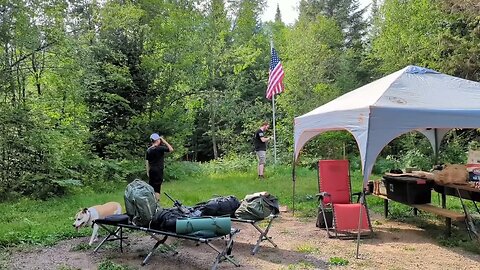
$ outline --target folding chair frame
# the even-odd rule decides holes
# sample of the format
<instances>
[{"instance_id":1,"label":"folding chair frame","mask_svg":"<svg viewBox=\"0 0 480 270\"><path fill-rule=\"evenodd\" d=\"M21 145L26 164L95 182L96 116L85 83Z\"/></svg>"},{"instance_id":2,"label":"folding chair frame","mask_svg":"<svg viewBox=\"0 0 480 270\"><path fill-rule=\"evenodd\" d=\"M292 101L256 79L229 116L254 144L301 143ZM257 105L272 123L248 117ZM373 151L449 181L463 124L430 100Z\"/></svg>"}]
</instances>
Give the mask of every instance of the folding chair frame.
<instances>
[{"instance_id":1,"label":"folding chair frame","mask_svg":"<svg viewBox=\"0 0 480 270\"><path fill-rule=\"evenodd\" d=\"M358 232L356 232L340 231L336 229L336 224L337 222L335 216L335 208L333 204L331 204L330 207L332 210L332 217L333 215L332 225L335 235L332 235L328 226L325 227L329 238L347 238L349 239L357 237ZM365 206L366 215L369 228L369 230L368 234L362 233L361 231L361 236L365 237L369 237L374 234L373 233L373 229L372 229L370 217L366 200L363 199L364 203L359 203L364 206ZM324 196L325 197L332 196L326 192L322 192L322 193L316 195L319 197L320 204L320 208L324 213L327 208L327 207L323 201ZM325 224L327 224L326 215L323 215L324 220ZM339 233L341 234L343 235L339 235ZM365 195L360 195L363 196Z\"/></svg>"},{"instance_id":2,"label":"folding chair frame","mask_svg":"<svg viewBox=\"0 0 480 270\"><path fill-rule=\"evenodd\" d=\"M234 218L230 219L234 222L245 223L251 224L260 234L254 247L251 252L251 255L255 255L259 249L261 242L265 241L269 241L276 249L278 247L268 235L268 233L270 229L274 219L275 219L279 216L277 215L271 215L266 218L262 220L248 220L244 219ZM269 220L267 226L264 230L257 224L265 220Z\"/></svg>"},{"instance_id":3,"label":"folding chair frame","mask_svg":"<svg viewBox=\"0 0 480 270\"><path fill-rule=\"evenodd\" d=\"M223 261L228 261L238 267L241 265L237 262L236 262L233 255L231 254L233 249L234 237L240 230L232 228L228 235L212 237L211 238L197 237L186 235L182 235L171 232L162 231L126 224L120 224L114 225L109 222L107 223L102 223L102 220L96 220L95 222L110 233L104 238L99 245L95 248L94 253L108 240L110 241L119 240L120 242L122 253L122 243L125 238L122 235L123 228L127 228L133 230L139 230L144 232L149 235L157 241L146 256L142 262L142 266L148 263L149 260L155 251L159 246L163 246L168 250L174 252L174 256L179 253L172 247L164 242L169 238L167 237L171 237L195 241L198 243L204 243L215 251L217 255L213 264L212 269L217 269L219 263ZM224 239L227 237L225 244L225 247L222 249L216 246L212 242L213 240ZM108 229L108 226L116 226L116 230ZM118 237L118 232L120 232L120 237ZM111 240L110 237L114 237Z\"/></svg>"},{"instance_id":4,"label":"folding chair frame","mask_svg":"<svg viewBox=\"0 0 480 270\"><path fill-rule=\"evenodd\" d=\"M332 211L332 226L335 234L333 237L330 232L325 213L323 217L327 234L329 238L354 238L358 236L358 232L338 231L336 228L336 219L334 203L332 203L331 196L328 192L322 192L317 195L320 208L324 214L328 206ZM370 217L366 200L365 199L365 194L362 192L351 193L351 181L349 181L349 185L350 203L352 203L353 196L358 196L356 202L359 203L365 207L366 215L369 229L369 233L367 234L361 232L361 236L365 237L369 237L373 235L373 229L372 229ZM317 173L318 179L319 191L321 190L320 167L321 166L317 165ZM330 202L326 205L324 202L324 197L330 197ZM349 169L348 176L350 180L350 166ZM340 237L339 233L342 234Z\"/></svg>"}]
</instances>

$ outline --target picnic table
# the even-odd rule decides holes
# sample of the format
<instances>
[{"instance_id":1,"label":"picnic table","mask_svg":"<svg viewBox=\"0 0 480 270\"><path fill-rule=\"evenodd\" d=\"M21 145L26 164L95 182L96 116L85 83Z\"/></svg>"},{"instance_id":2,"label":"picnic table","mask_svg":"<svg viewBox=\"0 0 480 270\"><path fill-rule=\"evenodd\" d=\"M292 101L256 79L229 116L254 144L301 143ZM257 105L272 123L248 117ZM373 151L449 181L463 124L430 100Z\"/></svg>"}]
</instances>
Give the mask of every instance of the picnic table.
<instances>
[{"instance_id":1,"label":"picnic table","mask_svg":"<svg viewBox=\"0 0 480 270\"><path fill-rule=\"evenodd\" d=\"M446 233L447 235L451 235L451 228L452 220L462 222L460 221L465 221L465 222L469 235L474 234L478 237L469 215L467 209L463 203L463 199L468 199L474 201L480 201L480 190L464 185L441 185L437 183L433 185L435 191L441 194L442 200L441 207L430 203L422 203L418 204L401 201L390 198L382 194L371 194L382 199L383 199L384 207L384 215L387 219L389 212L388 210L389 206L389 201L395 201L412 207L414 215L417 215L418 211L419 210L432 213L439 216L445 217ZM446 195L458 197L460 199L463 209L463 213L453 210L447 209L446 200ZM410 178L415 179L415 176L402 175L401 179Z\"/></svg>"}]
</instances>

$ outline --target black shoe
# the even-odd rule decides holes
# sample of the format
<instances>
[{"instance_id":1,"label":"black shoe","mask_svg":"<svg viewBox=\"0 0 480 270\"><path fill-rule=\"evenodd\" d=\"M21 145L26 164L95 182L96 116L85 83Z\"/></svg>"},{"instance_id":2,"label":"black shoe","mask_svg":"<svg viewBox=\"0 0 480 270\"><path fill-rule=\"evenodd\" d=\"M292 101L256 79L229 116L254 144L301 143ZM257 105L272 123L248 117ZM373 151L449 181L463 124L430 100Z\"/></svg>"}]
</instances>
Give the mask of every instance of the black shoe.
<instances>
[{"instance_id":1,"label":"black shoe","mask_svg":"<svg viewBox=\"0 0 480 270\"><path fill-rule=\"evenodd\" d=\"M264 179L264 175L258 175L258 177L260 180Z\"/></svg>"}]
</instances>

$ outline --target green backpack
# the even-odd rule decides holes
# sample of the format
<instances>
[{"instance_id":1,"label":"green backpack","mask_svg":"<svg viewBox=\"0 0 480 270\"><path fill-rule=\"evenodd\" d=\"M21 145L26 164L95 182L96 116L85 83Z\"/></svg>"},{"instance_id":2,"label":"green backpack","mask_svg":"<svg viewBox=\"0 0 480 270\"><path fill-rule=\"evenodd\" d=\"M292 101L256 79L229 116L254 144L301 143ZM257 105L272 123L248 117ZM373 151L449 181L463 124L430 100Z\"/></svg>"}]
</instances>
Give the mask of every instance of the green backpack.
<instances>
[{"instance_id":1,"label":"green backpack","mask_svg":"<svg viewBox=\"0 0 480 270\"><path fill-rule=\"evenodd\" d=\"M279 213L279 207L277 198L267 193L262 192L247 195L241 203L240 207L235 211L235 214L238 218L250 220L261 220L267 217L272 214L275 215Z\"/></svg>"},{"instance_id":2,"label":"green backpack","mask_svg":"<svg viewBox=\"0 0 480 270\"><path fill-rule=\"evenodd\" d=\"M131 220L134 225L139 226L148 227L153 217L159 208L155 195L154 188L142 180L136 179L127 185L124 196L125 202L126 211Z\"/></svg>"}]
</instances>

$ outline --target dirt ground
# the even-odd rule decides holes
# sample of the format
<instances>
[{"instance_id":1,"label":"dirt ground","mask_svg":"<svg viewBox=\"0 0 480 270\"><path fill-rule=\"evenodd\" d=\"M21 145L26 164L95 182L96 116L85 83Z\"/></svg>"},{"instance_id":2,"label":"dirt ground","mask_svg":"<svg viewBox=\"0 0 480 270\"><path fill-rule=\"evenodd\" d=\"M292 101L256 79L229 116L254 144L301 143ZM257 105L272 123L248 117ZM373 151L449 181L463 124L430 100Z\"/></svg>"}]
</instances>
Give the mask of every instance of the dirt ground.
<instances>
[{"instance_id":1,"label":"dirt ground","mask_svg":"<svg viewBox=\"0 0 480 270\"><path fill-rule=\"evenodd\" d=\"M360 247L360 258L356 260L356 242L351 240L328 239L325 231L315 227L315 218L294 218L290 212L282 212L280 218L275 221L269 234L279 248L275 248L266 241L262 243L259 252L253 257L250 253L258 236L257 232L251 225L234 223L235 227L241 230L236 236L233 251L235 258L242 266L236 268L232 263L222 262L218 269L392 269L480 269L480 256L455 248L439 246L421 229L414 226L384 219L377 215L372 217L375 234L374 238L362 240ZM87 237L64 241L52 247L18 251L12 251L8 267L10 269L96 269L101 262L107 260L136 269L148 270L153 269L210 269L217 254L205 244L197 246L191 241L171 239L166 241L177 245L178 254L156 252L145 267L140 266L143 258L156 241L141 233L129 234L130 245L126 247L123 254L119 252L118 245L112 243L95 254L90 250L71 251L89 241ZM348 260L348 264L344 266L328 265L329 260L332 256ZM222 246L222 242L214 242L218 246Z\"/></svg>"}]
</instances>

